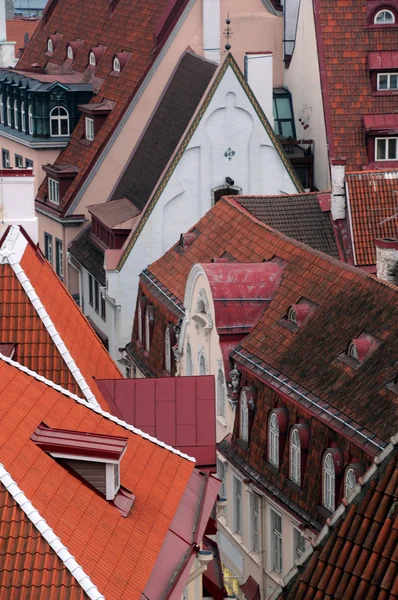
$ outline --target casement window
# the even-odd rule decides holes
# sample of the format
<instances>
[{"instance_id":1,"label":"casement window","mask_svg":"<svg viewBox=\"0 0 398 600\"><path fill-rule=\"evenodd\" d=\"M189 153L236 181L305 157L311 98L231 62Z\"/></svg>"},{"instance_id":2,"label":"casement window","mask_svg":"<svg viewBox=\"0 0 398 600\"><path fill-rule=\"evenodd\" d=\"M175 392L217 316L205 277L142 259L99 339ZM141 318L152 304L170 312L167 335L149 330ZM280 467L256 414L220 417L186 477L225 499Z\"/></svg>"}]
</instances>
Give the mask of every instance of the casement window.
<instances>
[{"instance_id":1,"label":"casement window","mask_svg":"<svg viewBox=\"0 0 398 600\"><path fill-rule=\"evenodd\" d=\"M25 162L25 168L28 169L32 169L33 171L34 164L32 160L28 159L26 159Z\"/></svg>"},{"instance_id":2,"label":"casement window","mask_svg":"<svg viewBox=\"0 0 398 600\"><path fill-rule=\"evenodd\" d=\"M188 342L186 348L186 375L188 376L192 376L193 374L193 368L192 353L191 346Z\"/></svg>"},{"instance_id":3,"label":"casement window","mask_svg":"<svg viewBox=\"0 0 398 600\"><path fill-rule=\"evenodd\" d=\"M12 118L11 101L9 97L8 96L6 105L7 111L7 125L10 126L12 125Z\"/></svg>"},{"instance_id":4,"label":"casement window","mask_svg":"<svg viewBox=\"0 0 398 600\"><path fill-rule=\"evenodd\" d=\"M48 260L50 264L53 264L53 236L47 233L44 233L45 256L47 260Z\"/></svg>"},{"instance_id":5,"label":"casement window","mask_svg":"<svg viewBox=\"0 0 398 600\"><path fill-rule=\"evenodd\" d=\"M140 302L138 304L138 340L142 345L143 337L143 325L142 306Z\"/></svg>"},{"instance_id":6,"label":"casement window","mask_svg":"<svg viewBox=\"0 0 398 600\"><path fill-rule=\"evenodd\" d=\"M221 484L219 492L219 497L222 498L226 498L226 463L221 460L217 457L217 477L221 480Z\"/></svg>"},{"instance_id":7,"label":"casement window","mask_svg":"<svg viewBox=\"0 0 398 600\"><path fill-rule=\"evenodd\" d=\"M295 138L296 136L292 100L290 92L284 88L275 88L273 91L273 106L274 126L274 130L276 134L284 138Z\"/></svg>"},{"instance_id":8,"label":"casement window","mask_svg":"<svg viewBox=\"0 0 398 600\"><path fill-rule=\"evenodd\" d=\"M74 56L73 55L73 50L71 46L68 46L67 51L67 59L72 60L73 60Z\"/></svg>"},{"instance_id":9,"label":"casement window","mask_svg":"<svg viewBox=\"0 0 398 600\"><path fill-rule=\"evenodd\" d=\"M58 276L62 279L63 279L63 246L62 241L56 239L55 245L56 257L56 272Z\"/></svg>"},{"instance_id":10,"label":"casement window","mask_svg":"<svg viewBox=\"0 0 398 600\"><path fill-rule=\"evenodd\" d=\"M8 150L4 149L2 149L2 167L5 168L10 168L10 154Z\"/></svg>"},{"instance_id":11,"label":"casement window","mask_svg":"<svg viewBox=\"0 0 398 600\"><path fill-rule=\"evenodd\" d=\"M165 370L170 373L171 373L172 369L171 344L171 334L170 327L166 325L165 332Z\"/></svg>"},{"instance_id":12,"label":"casement window","mask_svg":"<svg viewBox=\"0 0 398 600\"><path fill-rule=\"evenodd\" d=\"M245 391L246 390L242 390L240 397L240 420L239 427L240 425L239 437L244 441L248 442L249 436L249 416L247 395Z\"/></svg>"},{"instance_id":13,"label":"casement window","mask_svg":"<svg viewBox=\"0 0 398 600\"><path fill-rule=\"evenodd\" d=\"M88 274L89 290L89 303L93 308L94 302L94 279L91 274Z\"/></svg>"},{"instance_id":14,"label":"casement window","mask_svg":"<svg viewBox=\"0 0 398 600\"><path fill-rule=\"evenodd\" d=\"M223 372L220 370L218 370L217 381L217 415L225 418L225 406L226 402L225 385Z\"/></svg>"},{"instance_id":15,"label":"casement window","mask_svg":"<svg viewBox=\"0 0 398 600\"><path fill-rule=\"evenodd\" d=\"M50 134L52 137L57 136L69 136L69 113L65 108L61 106L57 106L52 109L50 113Z\"/></svg>"},{"instance_id":16,"label":"casement window","mask_svg":"<svg viewBox=\"0 0 398 600\"><path fill-rule=\"evenodd\" d=\"M277 468L279 468L279 429L278 420L276 414L272 413L269 420L268 431L268 458L269 462Z\"/></svg>"},{"instance_id":17,"label":"casement window","mask_svg":"<svg viewBox=\"0 0 398 600\"><path fill-rule=\"evenodd\" d=\"M301 447L299 433L297 429L293 429L290 438L290 479L295 483L300 486L301 484Z\"/></svg>"},{"instance_id":18,"label":"casement window","mask_svg":"<svg viewBox=\"0 0 398 600\"><path fill-rule=\"evenodd\" d=\"M271 533L271 565L273 570L279 573L282 573L282 519L281 515L271 508L270 511L270 517L271 525L270 529Z\"/></svg>"},{"instance_id":19,"label":"casement window","mask_svg":"<svg viewBox=\"0 0 398 600\"><path fill-rule=\"evenodd\" d=\"M379 25L394 24L395 22L395 16L393 12L389 10L385 9L384 9L377 12L374 18L374 24Z\"/></svg>"},{"instance_id":20,"label":"casement window","mask_svg":"<svg viewBox=\"0 0 398 600\"><path fill-rule=\"evenodd\" d=\"M398 137L389 137L387 138L376 138L375 143L375 157L376 161L398 160Z\"/></svg>"},{"instance_id":21,"label":"casement window","mask_svg":"<svg viewBox=\"0 0 398 600\"><path fill-rule=\"evenodd\" d=\"M233 528L236 533L242 534L242 481L237 477L233 474Z\"/></svg>"},{"instance_id":22,"label":"casement window","mask_svg":"<svg viewBox=\"0 0 398 600\"><path fill-rule=\"evenodd\" d=\"M100 315L102 319L102 320L106 321L106 302L104 297L101 293L100 295Z\"/></svg>"},{"instance_id":23,"label":"casement window","mask_svg":"<svg viewBox=\"0 0 398 600\"><path fill-rule=\"evenodd\" d=\"M48 194L49 200L55 204L59 205L59 182L53 179L49 178L48 179Z\"/></svg>"},{"instance_id":24,"label":"casement window","mask_svg":"<svg viewBox=\"0 0 398 600\"><path fill-rule=\"evenodd\" d=\"M92 66L96 66L96 58L94 52L91 51L89 55L89 65Z\"/></svg>"},{"instance_id":25,"label":"casement window","mask_svg":"<svg viewBox=\"0 0 398 600\"><path fill-rule=\"evenodd\" d=\"M15 167L18 168L23 168L23 157L21 155L15 154Z\"/></svg>"},{"instance_id":26,"label":"casement window","mask_svg":"<svg viewBox=\"0 0 398 600\"><path fill-rule=\"evenodd\" d=\"M33 135L34 133L34 127L33 114L32 107L30 104L28 107L28 130L30 135Z\"/></svg>"},{"instance_id":27,"label":"casement window","mask_svg":"<svg viewBox=\"0 0 398 600\"><path fill-rule=\"evenodd\" d=\"M250 533L251 537L250 544L252 551L259 552L260 548L259 542L260 528L260 497L254 493L250 493Z\"/></svg>"},{"instance_id":28,"label":"casement window","mask_svg":"<svg viewBox=\"0 0 398 600\"><path fill-rule=\"evenodd\" d=\"M147 306L145 313L145 351L149 353L151 348L152 337L154 325L155 317L155 307L151 306Z\"/></svg>"},{"instance_id":29,"label":"casement window","mask_svg":"<svg viewBox=\"0 0 398 600\"><path fill-rule=\"evenodd\" d=\"M121 67L119 59L116 56L113 60L113 71L117 73L120 73L121 69Z\"/></svg>"},{"instance_id":30,"label":"casement window","mask_svg":"<svg viewBox=\"0 0 398 600\"><path fill-rule=\"evenodd\" d=\"M377 73L377 90L398 90L398 73Z\"/></svg>"},{"instance_id":31,"label":"casement window","mask_svg":"<svg viewBox=\"0 0 398 600\"><path fill-rule=\"evenodd\" d=\"M344 494L347 499L351 494L355 488L357 483L356 478L356 476L353 468L348 468L346 471L345 475L344 490Z\"/></svg>"},{"instance_id":32,"label":"casement window","mask_svg":"<svg viewBox=\"0 0 398 600\"><path fill-rule=\"evenodd\" d=\"M90 141L94 140L94 122L93 118L85 117L85 133L86 139Z\"/></svg>"},{"instance_id":33,"label":"casement window","mask_svg":"<svg viewBox=\"0 0 398 600\"><path fill-rule=\"evenodd\" d=\"M25 118L26 120L25 108L25 104L23 101L21 104L21 131L24 132L26 131L26 125Z\"/></svg>"},{"instance_id":34,"label":"casement window","mask_svg":"<svg viewBox=\"0 0 398 600\"><path fill-rule=\"evenodd\" d=\"M334 512L335 508L335 471L333 458L331 453L327 453L324 458L323 463L323 504L326 508L332 512Z\"/></svg>"},{"instance_id":35,"label":"casement window","mask_svg":"<svg viewBox=\"0 0 398 600\"><path fill-rule=\"evenodd\" d=\"M17 100L14 100L13 108L14 110L14 128L18 130L18 125L19 127L18 120L18 104Z\"/></svg>"},{"instance_id":36,"label":"casement window","mask_svg":"<svg viewBox=\"0 0 398 600\"><path fill-rule=\"evenodd\" d=\"M303 536L301 535L300 531L295 528L293 528L293 560L295 561L299 559L301 557L305 550L305 540Z\"/></svg>"},{"instance_id":37,"label":"casement window","mask_svg":"<svg viewBox=\"0 0 398 600\"><path fill-rule=\"evenodd\" d=\"M4 123L4 105L3 94L1 94L0 97L0 121L3 125Z\"/></svg>"},{"instance_id":38,"label":"casement window","mask_svg":"<svg viewBox=\"0 0 398 600\"><path fill-rule=\"evenodd\" d=\"M94 279L94 310L98 313L99 313L100 299L100 288L99 283L98 281Z\"/></svg>"}]
</instances>

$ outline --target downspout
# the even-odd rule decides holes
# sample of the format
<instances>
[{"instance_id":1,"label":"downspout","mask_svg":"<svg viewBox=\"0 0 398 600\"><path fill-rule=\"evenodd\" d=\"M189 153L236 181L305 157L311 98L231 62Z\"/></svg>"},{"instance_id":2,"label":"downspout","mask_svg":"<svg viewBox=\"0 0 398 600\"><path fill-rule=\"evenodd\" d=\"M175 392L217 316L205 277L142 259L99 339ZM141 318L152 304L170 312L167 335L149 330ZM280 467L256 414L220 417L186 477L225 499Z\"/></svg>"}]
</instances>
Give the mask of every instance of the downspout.
<instances>
[{"instance_id":1,"label":"downspout","mask_svg":"<svg viewBox=\"0 0 398 600\"><path fill-rule=\"evenodd\" d=\"M265 497L262 495L260 495L260 529L261 533L260 538L260 571L261 569L260 578L260 594L261 600L265 600L267 595L265 589L265 546L266 548L265 539L265 504Z\"/></svg>"}]
</instances>

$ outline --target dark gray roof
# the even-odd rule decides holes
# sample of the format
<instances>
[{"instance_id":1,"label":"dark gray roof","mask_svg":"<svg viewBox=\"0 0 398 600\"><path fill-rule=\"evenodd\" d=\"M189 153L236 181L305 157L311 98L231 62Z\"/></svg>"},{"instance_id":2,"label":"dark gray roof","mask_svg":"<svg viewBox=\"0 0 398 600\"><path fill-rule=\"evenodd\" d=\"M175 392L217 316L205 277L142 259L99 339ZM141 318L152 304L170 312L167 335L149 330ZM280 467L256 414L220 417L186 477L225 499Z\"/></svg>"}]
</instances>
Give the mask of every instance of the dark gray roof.
<instances>
[{"instance_id":1,"label":"dark gray roof","mask_svg":"<svg viewBox=\"0 0 398 600\"><path fill-rule=\"evenodd\" d=\"M298 194L274 196L234 196L233 198L258 219L284 234L306 244L311 247L339 259L339 254L331 218L330 211L323 212L320 207L319 198L317 193ZM326 193L322 193L323 198Z\"/></svg>"},{"instance_id":2,"label":"dark gray roof","mask_svg":"<svg viewBox=\"0 0 398 600\"><path fill-rule=\"evenodd\" d=\"M69 247L69 251L74 258L88 270L91 274L101 285L105 285L106 281L104 267L104 253L92 240L90 235L91 229L90 225L83 229L79 236L72 241Z\"/></svg>"},{"instance_id":3,"label":"dark gray roof","mask_svg":"<svg viewBox=\"0 0 398 600\"><path fill-rule=\"evenodd\" d=\"M128 198L138 209L142 210L152 193L156 184L178 144L209 84L216 69L217 65L187 51L180 62L162 98L158 107L149 124L139 145L134 153L121 178L111 199Z\"/></svg>"}]
</instances>

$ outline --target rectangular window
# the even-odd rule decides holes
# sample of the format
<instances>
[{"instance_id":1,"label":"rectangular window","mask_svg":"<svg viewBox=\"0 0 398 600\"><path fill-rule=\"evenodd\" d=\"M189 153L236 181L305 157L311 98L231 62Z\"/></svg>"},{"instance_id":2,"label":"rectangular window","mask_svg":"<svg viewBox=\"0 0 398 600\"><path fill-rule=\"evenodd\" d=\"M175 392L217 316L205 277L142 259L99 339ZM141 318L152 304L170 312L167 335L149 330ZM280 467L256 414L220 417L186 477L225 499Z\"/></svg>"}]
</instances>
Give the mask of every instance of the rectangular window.
<instances>
[{"instance_id":1,"label":"rectangular window","mask_svg":"<svg viewBox=\"0 0 398 600\"><path fill-rule=\"evenodd\" d=\"M293 528L293 543L294 553L293 557L294 561L298 560L301 557L305 550L305 539L297 529Z\"/></svg>"},{"instance_id":2,"label":"rectangular window","mask_svg":"<svg viewBox=\"0 0 398 600\"><path fill-rule=\"evenodd\" d=\"M284 88L275 88L273 91L273 106L274 126L274 130L276 134L284 138L296 138L292 100L290 92Z\"/></svg>"},{"instance_id":3,"label":"rectangular window","mask_svg":"<svg viewBox=\"0 0 398 600\"><path fill-rule=\"evenodd\" d=\"M44 235L45 249L45 253L46 259L51 263L49 264L53 264L53 248L52 243L53 245L53 240L52 235L45 233Z\"/></svg>"},{"instance_id":4,"label":"rectangular window","mask_svg":"<svg viewBox=\"0 0 398 600\"><path fill-rule=\"evenodd\" d=\"M93 304L94 290L93 292L94 284L94 280L90 273L88 276L89 284L89 303L93 308Z\"/></svg>"},{"instance_id":5,"label":"rectangular window","mask_svg":"<svg viewBox=\"0 0 398 600\"><path fill-rule=\"evenodd\" d=\"M101 293L100 298L100 315L103 320L106 321L106 304L105 299Z\"/></svg>"},{"instance_id":6,"label":"rectangular window","mask_svg":"<svg viewBox=\"0 0 398 600\"><path fill-rule=\"evenodd\" d=\"M58 276L62 279L63 279L63 248L62 241L56 239L56 272Z\"/></svg>"},{"instance_id":7,"label":"rectangular window","mask_svg":"<svg viewBox=\"0 0 398 600\"><path fill-rule=\"evenodd\" d=\"M250 518L251 540L251 550L259 553L259 542L260 520L260 497L256 494L250 494Z\"/></svg>"},{"instance_id":8,"label":"rectangular window","mask_svg":"<svg viewBox=\"0 0 398 600\"><path fill-rule=\"evenodd\" d=\"M15 154L15 167L18 168L23 168L23 157L17 154Z\"/></svg>"},{"instance_id":9,"label":"rectangular window","mask_svg":"<svg viewBox=\"0 0 398 600\"><path fill-rule=\"evenodd\" d=\"M377 78L377 90L383 91L384 90L398 90L398 73L378 73Z\"/></svg>"},{"instance_id":10,"label":"rectangular window","mask_svg":"<svg viewBox=\"0 0 398 600\"><path fill-rule=\"evenodd\" d=\"M282 519L280 515L272 509L270 509L271 531L271 549L272 569L278 572L278 573L282 573Z\"/></svg>"},{"instance_id":11,"label":"rectangular window","mask_svg":"<svg viewBox=\"0 0 398 600\"><path fill-rule=\"evenodd\" d=\"M10 168L10 154L8 150L4 149L2 149L2 167L5 168Z\"/></svg>"},{"instance_id":12,"label":"rectangular window","mask_svg":"<svg viewBox=\"0 0 398 600\"><path fill-rule=\"evenodd\" d=\"M90 141L94 140L94 120L91 118L85 117L85 129L86 139Z\"/></svg>"},{"instance_id":13,"label":"rectangular window","mask_svg":"<svg viewBox=\"0 0 398 600\"><path fill-rule=\"evenodd\" d=\"M242 535L242 481L235 476L233 476L233 519L234 531Z\"/></svg>"},{"instance_id":14,"label":"rectangular window","mask_svg":"<svg viewBox=\"0 0 398 600\"><path fill-rule=\"evenodd\" d=\"M54 203L58 205L59 203L59 182L50 178L48 178L48 186L49 200Z\"/></svg>"},{"instance_id":15,"label":"rectangular window","mask_svg":"<svg viewBox=\"0 0 398 600\"><path fill-rule=\"evenodd\" d=\"M221 480L221 484L219 492L219 497L222 498L226 498L226 463L222 461L219 459L217 459L217 477Z\"/></svg>"},{"instance_id":16,"label":"rectangular window","mask_svg":"<svg viewBox=\"0 0 398 600\"><path fill-rule=\"evenodd\" d=\"M94 310L99 314L100 298L99 284L97 280L94 280Z\"/></svg>"},{"instance_id":17,"label":"rectangular window","mask_svg":"<svg viewBox=\"0 0 398 600\"><path fill-rule=\"evenodd\" d=\"M34 170L33 169L33 161L29 159L26 159L25 162L25 168L30 169Z\"/></svg>"},{"instance_id":18,"label":"rectangular window","mask_svg":"<svg viewBox=\"0 0 398 600\"><path fill-rule=\"evenodd\" d=\"M375 155L376 161L398 160L398 138L376 138L375 142L376 146L376 150Z\"/></svg>"}]
</instances>

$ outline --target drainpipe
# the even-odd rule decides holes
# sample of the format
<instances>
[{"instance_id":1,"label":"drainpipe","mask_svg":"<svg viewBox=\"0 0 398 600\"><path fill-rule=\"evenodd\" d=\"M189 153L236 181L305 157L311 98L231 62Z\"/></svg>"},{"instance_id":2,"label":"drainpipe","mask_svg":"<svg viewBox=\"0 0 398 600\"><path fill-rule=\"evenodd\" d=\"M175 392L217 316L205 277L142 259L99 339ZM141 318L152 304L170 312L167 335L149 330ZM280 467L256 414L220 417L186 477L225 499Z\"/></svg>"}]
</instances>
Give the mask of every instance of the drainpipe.
<instances>
[{"instance_id":1,"label":"drainpipe","mask_svg":"<svg viewBox=\"0 0 398 600\"><path fill-rule=\"evenodd\" d=\"M266 548L265 539L265 533L264 535L265 527L265 498L262 494L260 497L260 516L261 514L260 529L261 532L260 537L260 567L261 571L260 576L260 594L261 600L265 600L266 596L265 577L265 546Z\"/></svg>"}]
</instances>

